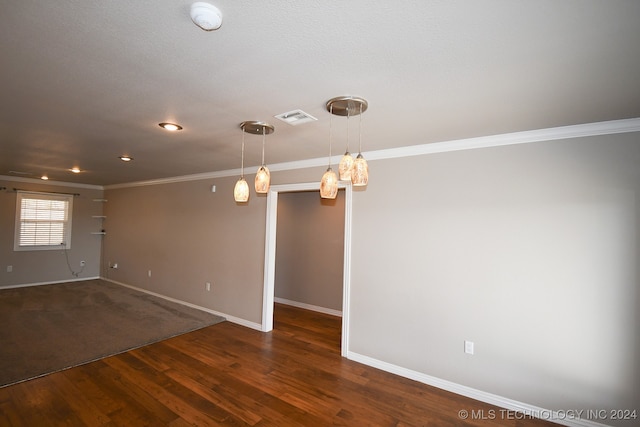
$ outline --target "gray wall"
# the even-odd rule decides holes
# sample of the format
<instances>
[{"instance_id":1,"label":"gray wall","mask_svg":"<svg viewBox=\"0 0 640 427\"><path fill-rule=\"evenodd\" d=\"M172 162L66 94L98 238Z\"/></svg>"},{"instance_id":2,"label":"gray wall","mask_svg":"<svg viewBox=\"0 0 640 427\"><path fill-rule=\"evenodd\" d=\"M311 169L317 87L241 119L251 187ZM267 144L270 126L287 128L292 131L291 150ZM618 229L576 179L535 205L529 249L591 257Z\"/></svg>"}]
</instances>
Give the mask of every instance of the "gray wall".
<instances>
[{"instance_id":1,"label":"gray wall","mask_svg":"<svg viewBox=\"0 0 640 427\"><path fill-rule=\"evenodd\" d=\"M352 246L351 351L449 381L549 409L610 409L637 408L640 401L639 281L640 247L640 141L637 133L452 152L419 157L370 162L371 182L366 192L354 194ZM475 356L463 352L464 339L475 342Z\"/></svg>"},{"instance_id":2,"label":"gray wall","mask_svg":"<svg viewBox=\"0 0 640 427\"><path fill-rule=\"evenodd\" d=\"M92 202L94 198L103 198L103 191L98 189L52 185L22 180L14 181L6 178L0 180L0 187L5 187L9 190L0 191L0 287L46 283L80 279L100 276L101 236L90 234L94 231L99 231L102 227L102 220L92 218L93 215L102 215L103 203ZM87 261L84 270L76 277L72 274L67 265L64 250L24 251L14 251L14 241L16 206L16 194L14 188L30 191L76 193L81 194L74 198L73 205L71 249L67 253L71 267L76 272L80 272L80 261ZM8 265L12 266L13 272L7 272Z\"/></svg>"},{"instance_id":3,"label":"gray wall","mask_svg":"<svg viewBox=\"0 0 640 427\"><path fill-rule=\"evenodd\" d=\"M335 200L321 199L317 191L280 193L278 196L275 274L275 297L342 312L343 284L345 200L344 190L340 190Z\"/></svg>"}]
</instances>

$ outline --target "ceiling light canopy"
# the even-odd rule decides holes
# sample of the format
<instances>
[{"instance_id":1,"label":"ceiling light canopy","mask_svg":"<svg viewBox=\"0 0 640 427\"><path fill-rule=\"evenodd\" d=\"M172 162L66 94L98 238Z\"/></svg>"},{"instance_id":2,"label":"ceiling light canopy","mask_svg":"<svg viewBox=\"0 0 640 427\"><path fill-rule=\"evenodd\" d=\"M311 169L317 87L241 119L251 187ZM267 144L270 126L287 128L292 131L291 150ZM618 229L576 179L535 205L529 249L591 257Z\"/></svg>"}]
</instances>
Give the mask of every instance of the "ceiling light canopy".
<instances>
[{"instance_id":1,"label":"ceiling light canopy","mask_svg":"<svg viewBox=\"0 0 640 427\"><path fill-rule=\"evenodd\" d=\"M218 30L222 23L222 14L219 9L211 4L204 2L196 2L191 5L190 15L192 20L197 26L206 31Z\"/></svg>"},{"instance_id":2,"label":"ceiling light canopy","mask_svg":"<svg viewBox=\"0 0 640 427\"><path fill-rule=\"evenodd\" d=\"M341 96L330 99L326 104L326 109L334 115L343 116L354 116L365 112L368 108L368 102L363 98L352 96Z\"/></svg>"},{"instance_id":3,"label":"ceiling light canopy","mask_svg":"<svg viewBox=\"0 0 640 427\"><path fill-rule=\"evenodd\" d=\"M174 123L162 122L163 123L159 123L159 126L166 130L171 131L178 131L183 129L182 126L179 125Z\"/></svg>"},{"instance_id":4,"label":"ceiling light canopy","mask_svg":"<svg viewBox=\"0 0 640 427\"><path fill-rule=\"evenodd\" d=\"M262 121L243 121L240 125L244 132L249 133L256 135L264 135L262 134L268 135L274 132L275 130L274 126Z\"/></svg>"}]
</instances>

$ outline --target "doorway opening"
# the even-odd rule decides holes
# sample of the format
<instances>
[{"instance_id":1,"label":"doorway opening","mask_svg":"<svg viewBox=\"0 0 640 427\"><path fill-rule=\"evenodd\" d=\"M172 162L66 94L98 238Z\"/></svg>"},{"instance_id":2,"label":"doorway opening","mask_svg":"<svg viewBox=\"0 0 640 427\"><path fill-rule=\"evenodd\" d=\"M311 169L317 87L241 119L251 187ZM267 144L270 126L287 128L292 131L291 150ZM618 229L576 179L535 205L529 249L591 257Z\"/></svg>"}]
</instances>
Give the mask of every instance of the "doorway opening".
<instances>
[{"instance_id":1,"label":"doorway opening","mask_svg":"<svg viewBox=\"0 0 640 427\"><path fill-rule=\"evenodd\" d=\"M276 242L277 238L278 197L279 193L314 191L319 191L319 183L303 183L271 186L267 198L267 207L266 220L264 282L262 320L262 331L267 332L273 330L273 316L275 297ZM342 279L342 318L341 351L342 356L347 357L349 338L348 334L349 328L350 264L351 222L351 214L352 192L351 185L342 184L338 187L344 190L344 235Z\"/></svg>"}]
</instances>

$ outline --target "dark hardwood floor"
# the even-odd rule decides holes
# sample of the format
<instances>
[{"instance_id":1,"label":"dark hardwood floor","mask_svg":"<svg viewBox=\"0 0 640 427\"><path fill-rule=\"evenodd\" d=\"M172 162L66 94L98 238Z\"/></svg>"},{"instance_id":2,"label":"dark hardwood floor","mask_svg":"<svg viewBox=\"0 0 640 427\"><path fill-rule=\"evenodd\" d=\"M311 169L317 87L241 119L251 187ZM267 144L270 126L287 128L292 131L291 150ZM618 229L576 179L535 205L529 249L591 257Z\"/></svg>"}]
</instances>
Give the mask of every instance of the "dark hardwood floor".
<instances>
[{"instance_id":1,"label":"dark hardwood floor","mask_svg":"<svg viewBox=\"0 0 640 427\"><path fill-rule=\"evenodd\" d=\"M533 426L550 426L555 424L535 419L523 419L512 412L508 417L498 408L350 361L340 357L340 318L281 305L277 305L275 311L275 330L266 334L227 322L222 323L125 353L0 389L0 426L214 426L218 425L289 426ZM485 419L472 419L472 410L476 415L483 414ZM464 409L469 415L465 420L458 415Z\"/></svg>"}]
</instances>

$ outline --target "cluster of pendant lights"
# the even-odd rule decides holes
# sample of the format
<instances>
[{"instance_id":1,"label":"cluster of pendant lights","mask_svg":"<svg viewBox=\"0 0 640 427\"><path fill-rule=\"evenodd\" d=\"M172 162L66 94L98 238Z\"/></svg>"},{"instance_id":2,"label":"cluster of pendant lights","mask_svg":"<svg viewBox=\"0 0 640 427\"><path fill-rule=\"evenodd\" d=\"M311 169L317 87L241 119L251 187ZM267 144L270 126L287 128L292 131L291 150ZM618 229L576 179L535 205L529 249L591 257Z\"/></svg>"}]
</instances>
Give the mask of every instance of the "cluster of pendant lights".
<instances>
[{"instance_id":1,"label":"cluster of pendant lights","mask_svg":"<svg viewBox=\"0 0 640 427\"><path fill-rule=\"evenodd\" d=\"M330 114L329 145L329 165L320 182L320 192L321 198L330 199L336 199L339 180L350 181L353 186L366 186L368 182L368 165L361 152L361 114L366 111L368 104L366 100L351 96L340 96L327 101L326 107ZM267 193L270 185L270 173L264 161L266 135L274 132L274 127L268 123L257 121L244 121L239 125L243 132L242 137L242 152L241 175L234 188L234 198L236 202L243 203L249 200L249 187L244 177L244 156L245 132L262 136L262 162L256 174L255 181L255 193ZM347 116L347 148L339 164L339 178L331 167L332 133L332 115ZM350 116L360 115L359 138L359 151L355 160L349 152L349 129L348 123Z\"/></svg>"},{"instance_id":2,"label":"cluster of pendant lights","mask_svg":"<svg viewBox=\"0 0 640 427\"><path fill-rule=\"evenodd\" d=\"M342 96L334 98L326 102L326 107L330 114L329 145L329 163L328 168L322 177L320 185L320 194L322 198L331 199L335 199L338 192L338 177L331 167L332 131L332 115L347 116L347 148L339 164L339 180L351 181L353 186L366 186L368 183L368 165L361 152L361 127L362 113L367 110L368 105L367 101L361 98L350 96ZM355 161L349 152L349 138L348 119L354 115L360 115L359 138L359 152Z\"/></svg>"},{"instance_id":3,"label":"cluster of pendant lights","mask_svg":"<svg viewBox=\"0 0 640 427\"><path fill-rule=\"evenodd\" d=\"M255 189L256 193L267 193L270 185L270 173L264 162L265 146L266 135L274 132L275 128L271 125L267 123L258 121L245 121L240 124L242 131L242 152L241 177L236 183L234 190L234 198L236 202L243 203L248 201L249 197L249 188L248 184L244 178L244 157L245 133L249 133L253 134L262 135L262 163L256 174L255 181Z\"/></svg>"}]
</instances>

